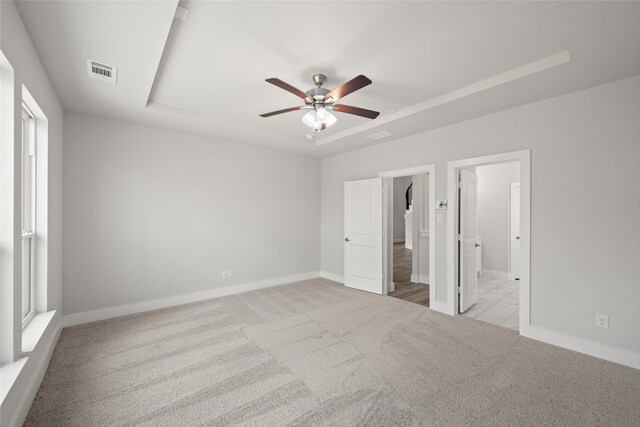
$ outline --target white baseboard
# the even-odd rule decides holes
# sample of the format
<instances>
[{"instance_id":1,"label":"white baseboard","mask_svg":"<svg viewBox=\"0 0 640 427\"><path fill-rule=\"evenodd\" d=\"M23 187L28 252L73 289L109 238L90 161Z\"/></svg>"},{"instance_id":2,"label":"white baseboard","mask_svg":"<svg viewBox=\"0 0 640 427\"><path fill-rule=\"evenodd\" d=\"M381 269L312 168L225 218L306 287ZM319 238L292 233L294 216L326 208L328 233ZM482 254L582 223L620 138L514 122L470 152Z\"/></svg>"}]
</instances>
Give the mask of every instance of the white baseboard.
<instances>
[{"instance_id":1,"label":"white baseboard","mask_svg":"<svg viewBox=\"0 0 640 427\"><path fill-rule=\"evenodd\" d=\"M422 274L418 275L412 274L410 280L414 283L418 283L429 284L429 275L424 275Z\"/></svg>"},{"instance_id":2,"label":"white baseboard","mask_svg":"<svg viewBox=\"0 0 640 427\"><path fill-rule=\"evenodd\" d=\"M451 309L448 304L442 302L434 301L430 301L429 304L429 308L432 310L445 314L450 315L454 315L451 311Z\"/></svg>"},{"instance_id":3,"label":"white baseboard","mask_svg":"<svg viewBox=\"0 0 640 427\"><path fill-rule=\"evenodd\" d=\"M532 326L520 327L520 333L522 336L592 356L633 368L640 369L640 353L585 339L562 333L542 328Z\"/></svg>"},{"instance_id":4,"label":"white baseboard","mask_svg":"<svg viewBox=\"0 0 640 427\"><path fill-rule=\"evenodd\" d=\"M404 243L405 241L405 239L403 238L394 238L393 243Z\"/></svg>"},{"instance_id":5,"label":"white baseboard","mask_svg":"<svg viewBox=\"0 0 640 427\"><path fill-rule=\"evenodd\" d=\"M185 304L235 294L276 286L299 281L307 280L320 277L320 272L310 272L295 275L279 277L265 280L233 285L197 292L117 306L66 315L63 317L63 326L66 327L133 314Z\"/></svg>"},{"instance_id":6,"label":"white baseboard","mask_svg":"<svg viewBox=\"0 0 640 427\"><path fill-rule=\"evenodd\" d=\"M62 331L62 320L57 320L57 324L53 327L55 328L43 350L43 355L35 368L26 388L14 410L14 412L8 425L12 427L15 426L22 426L26 418L48 368L53 351Z\"/></svg>"},{"instance_id":7,"label":"white baseboard","mask_svg":"<svg viewBox=\"0 0 640 427\"><path fill-rule=\"evenodd\" d=\"M331 273L325 271L321 271L320 273L320 277L337 282L343 284L344 284L344 276L342 276Z\"/></svg>"},{"instance_id":8,"label":"white baseboard","mask_svg":"<svg viewBox=\"0 0 640 427\"><path fill-rule=\"evenodd\" d=\"M500 271L496 271L492 270L482 269L481 271L481 275L482 277L491 278L502 280L508 280L508 273Z\"/></svg>"}]
</instances>

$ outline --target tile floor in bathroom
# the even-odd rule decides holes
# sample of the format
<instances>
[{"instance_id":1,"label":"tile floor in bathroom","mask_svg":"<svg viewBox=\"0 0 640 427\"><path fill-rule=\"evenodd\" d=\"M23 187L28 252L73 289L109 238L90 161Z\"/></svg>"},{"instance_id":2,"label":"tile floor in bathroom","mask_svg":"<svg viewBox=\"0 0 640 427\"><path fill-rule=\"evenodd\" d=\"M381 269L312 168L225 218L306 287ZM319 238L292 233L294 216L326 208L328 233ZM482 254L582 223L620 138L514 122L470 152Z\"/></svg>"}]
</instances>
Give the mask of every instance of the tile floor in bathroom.
<instances>
[{"instance_id":1,"label":"tile floor in bathroom","mask_svg":"<svg viewBox=\"0 0 640 427\"><path fill-rule=\"evenodd\" d=\"M480 276L478 279L478 302L462 315L486 322L515 330L519 330L519 281L505 280Z\"/></svg>"}]
</instances>

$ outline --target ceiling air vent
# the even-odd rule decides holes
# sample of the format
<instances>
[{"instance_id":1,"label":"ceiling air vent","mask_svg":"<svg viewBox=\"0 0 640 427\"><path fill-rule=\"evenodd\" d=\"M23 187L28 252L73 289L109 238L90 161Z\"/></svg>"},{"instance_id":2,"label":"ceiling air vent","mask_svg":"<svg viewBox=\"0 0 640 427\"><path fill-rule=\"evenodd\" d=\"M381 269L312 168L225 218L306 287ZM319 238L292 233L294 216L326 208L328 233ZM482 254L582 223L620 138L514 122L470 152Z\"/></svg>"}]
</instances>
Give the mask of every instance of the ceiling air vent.
<instances>
[{"instance_id":1,"label":"ceiling air vent","mask_svg":"<svg viewBox=\"0 0 640 427\"><path fill-rule=\"evenodd\" d=\"M392 135L393 134L387 131L382 131L368 135L365 136L365 138L376 140L380 139L385 138Z\"/></svg>"},{"instance_id":2,"label":"ceiling air vent","mask_svg":"<svg viewBox=\"0 0 640 427\"><path fill-rule=\"evenodd\" d=\"M87 60L87 70L90 77L95 78L99 80L114 83L116 83L117 75L117 67L112 66L101 63L88 59Z\"/></svg>"}]
</instances>

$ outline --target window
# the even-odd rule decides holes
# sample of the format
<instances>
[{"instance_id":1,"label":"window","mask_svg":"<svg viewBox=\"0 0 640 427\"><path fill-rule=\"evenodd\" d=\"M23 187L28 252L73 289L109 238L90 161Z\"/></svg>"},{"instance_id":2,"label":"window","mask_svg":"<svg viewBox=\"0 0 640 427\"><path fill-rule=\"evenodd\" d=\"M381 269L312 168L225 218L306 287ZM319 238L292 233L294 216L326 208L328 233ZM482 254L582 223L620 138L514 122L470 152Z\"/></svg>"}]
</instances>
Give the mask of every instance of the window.
<instances>
[{"instance_id":1,"label":"window","mask_svg":"<svg viewBox=\"0 0 640 427\"><path fill-rule=\"evenodd\" d=\"M22 176L21 180L22 230L22 319L24 327L35 313L35 254L36 232L35 226L36 212L36 134L34 114L23 104L22 115Z\"/></svg>"}]
</instances>

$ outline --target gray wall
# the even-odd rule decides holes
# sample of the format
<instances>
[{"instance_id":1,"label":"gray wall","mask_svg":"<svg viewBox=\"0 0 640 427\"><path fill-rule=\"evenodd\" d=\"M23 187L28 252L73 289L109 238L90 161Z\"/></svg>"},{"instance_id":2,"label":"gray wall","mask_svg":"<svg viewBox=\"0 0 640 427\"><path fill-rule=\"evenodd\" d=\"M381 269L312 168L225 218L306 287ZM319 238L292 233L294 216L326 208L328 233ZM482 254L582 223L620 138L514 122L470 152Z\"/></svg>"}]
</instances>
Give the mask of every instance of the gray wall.
<instances>
[{"instance_id":1,"label":"gray wall","mask_svg":"<svg viewBox=\"0 0 640 427\"><path fill-rule=\"evenodd\" d=\"M404 177L398 177L393 179L393 197L394 201L393 208L393 229L394 241L405 241L405 221L404 216L406 212L406 203L405 194L408 187L412 181L412 176L406 176Z\"/></svg>"},{"instance_id":2,"label":"gray wall","mask_svg":"<svg viewBox=\"0 0 640 427\"><path fill-rule=\"evenodd\" d=\"M478 233L482 238L482 269L508 273L509 268L510 208L511 182L520 182L520 167L518 162L506 163L476 167L476 173L478 177L477 223Z\"/></svg>"},{"instance_id":3,"label":"gray wall","mask_svg":"<svg viewBox=\"0 0 640 427\"><path fill-rule=\"evenodd\" d=\"M531 148L532 192L531 243L531 309L532 325L608 344L636 352L640 351L640 311L637 306L640 298L640 168L640 75L619 81L493 114L402 139L322 159L322 271L343 276L343 181L375 177L379 172L432 163L436 164L436 199L447 199L446 161ZM437 295L446 295L446 215L436 225ZM595 328L595 313L610 314L610 330Z\"/></svg>"},{"instance_id":4,"label":"gray wall","mask_svg":"<svg viewBox=\"0 0 640 427\"><path fill-rule=\"evenodd\" d=\"M215 141L207 138L67 112L65 116L64 272L65 280L64 294L65 314L69 314L206 290L213 288L319 270L320 185L319 160L252 146ZM221 270L233 269L235 274L231 279L221 279Z\"/></svg>"}]
</instances>

